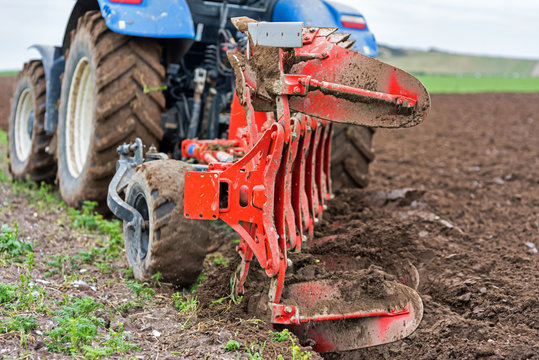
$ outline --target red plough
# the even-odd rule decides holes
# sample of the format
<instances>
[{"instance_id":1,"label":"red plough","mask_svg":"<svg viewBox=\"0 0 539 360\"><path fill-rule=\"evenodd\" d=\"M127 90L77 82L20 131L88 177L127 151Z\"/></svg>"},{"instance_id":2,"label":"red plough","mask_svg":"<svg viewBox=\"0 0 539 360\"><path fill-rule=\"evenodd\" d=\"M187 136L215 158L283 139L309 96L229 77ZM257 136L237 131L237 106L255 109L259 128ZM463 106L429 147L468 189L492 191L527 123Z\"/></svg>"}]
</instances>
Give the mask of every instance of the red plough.
<instances>
[{"instance_id":1,"label":"red plough","mask_svg":"<svg viewBox=\"0 0 539 360\"><path fill-rule=\"evenodd\" d=\"M332 122L373 127L397 128L417 125L426 117L430 104L429 94L418 80L403 71L348 49L347 36L329 28L304 27L300 35L302 46L293 48L259 46L253 38L256 23L244 18L235 19L235 25L249 36L250 49L247 55L232 51L228 56L236 74L237 98L233 103L229 140L185 140L182 145L182 155L208 165L207 172L190 171L185 174L184 214L186 218L208 220L222 219L242 237L237 249L242 261L235 291L242 295L251 262L254 256L271 279L268 308L272 323L289 327L305 342L321 352L351 349L390 342L405 337L415 330L422 317L423 308L420 297L414 289L403 284L384 282L376 298L364 292L355 284L347 284L352 288L357 287L353 298L346 298L339 287L326 280L297 283L287 287L284 298L288 251L298 252L312 245L314 225L322 218L326 200L331 199L330 161ZM343 308L358 310L343 313ZM282 33L283 37L295 35Z\"/></svg>"}]
</instances>

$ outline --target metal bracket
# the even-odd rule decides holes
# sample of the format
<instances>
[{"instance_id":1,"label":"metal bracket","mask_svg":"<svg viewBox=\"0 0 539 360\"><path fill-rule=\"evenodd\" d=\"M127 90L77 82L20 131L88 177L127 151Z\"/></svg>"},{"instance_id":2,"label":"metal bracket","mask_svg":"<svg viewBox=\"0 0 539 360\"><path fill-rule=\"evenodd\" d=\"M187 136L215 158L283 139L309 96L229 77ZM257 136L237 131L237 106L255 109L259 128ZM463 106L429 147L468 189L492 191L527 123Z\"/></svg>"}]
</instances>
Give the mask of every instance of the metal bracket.
<instances>
[{"instance_id":1,"label":"metal bracket","mask_svg":"<svg viewBox=\"0 0 539 360\"><path fill-rule=\"evenodd\" d=\"M127 223L127 226L130 231L135 231L135 236L140 236L140 227L143 223L143 219L139 212L124 201L119 194L125 190L134 172L136 167L146 161L151 161L165 159L169 157L163 153L157 153L153 147L149 151L145 160L143 154L143 144L140 138L137 138L133 144L125 144L118 146L117 151L120 157L116 165L116 172L108 187L107 204L113 214ZM132 152L134 156L129 156Z\"/></svg>"},{"instance_id":2,"label":"metal bracket","mask_svg":"<svg viewBox=\"0 0 539 360\"><path fill-rule=\"evenodd\" d=\"M33 45L29 49L35 49L40 53L42 63L44 68L46 83L46 107L44 129L47 134L54 135L58 121L58 109L57 104L61 94L61 84L60 75L64 72L65 64L65 58L62 53L62 48L57 46Z\"/></svg>"},{"instance_id":3,"label":"metal bracket","mask_svg":"<svg viewBox=\"0 0 539 360\"><path fill-rule=\"evenodd\" d=\"M298 48L303 46L303 38L302 34L303 24L302 22L252 22L248 24L248 31L254 45L289 48Z\"/></svg>"}]
</instances>

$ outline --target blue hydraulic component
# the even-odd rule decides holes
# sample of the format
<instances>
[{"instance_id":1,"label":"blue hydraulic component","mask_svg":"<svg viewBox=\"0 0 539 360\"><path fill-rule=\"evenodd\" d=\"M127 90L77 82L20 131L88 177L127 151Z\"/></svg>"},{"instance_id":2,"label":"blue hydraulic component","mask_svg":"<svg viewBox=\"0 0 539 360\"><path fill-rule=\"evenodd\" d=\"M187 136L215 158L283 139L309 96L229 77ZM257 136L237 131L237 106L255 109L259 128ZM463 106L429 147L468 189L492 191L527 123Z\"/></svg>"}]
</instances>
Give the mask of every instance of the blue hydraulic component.
<instances>
[{"instance_id":1,"label":"blue hydraulic component","mask_svg":"<svg viewBox=\"0 0 539 360\"><path fill-rule=\"evenodd\" d=\"M370 31L362 15L356 9L338 3L322 0L278 0L274 8L272 21L277 22L294 22L301 21L307 26L338 27L340 31L352 34L349 39L356 40L353 49L372 57L378 56L378 48L374 36ZM343 15L362 19L364 26L363 30L344 26L341 19Z\"/></svg>"},{"instance_id":2,"label":"blue hydraulic component","mask_svg":"<svg viewBox=\"0 0 539 360\"><path fill-rule=\"evenodd\" d=\"M139 5L135 3L138 1L130 1L112 0L98 0L99 5L103 16L109 29L115 32L127 35L146 37L163 38L178 38L195 39L195 31L192 14L186 0L142 0Z\"/></svg>"},{"instance_id":3,"label":"blue hydraulic component","mask_svg":"<svg viewBox=\"0 0 539 360\"><path fill-rule=\"evenodd\" d=\"M56 127L58 120L58 111L57 104L60 97L61 89L61 82L60 75L64 72L65 60L61 47L56 46L34 45L29 48L35 49L40 53L42 63L44 68L46 83L46 107L44 129L47 134L52 135L55 133Z\"/></svg>"}]
</instances>

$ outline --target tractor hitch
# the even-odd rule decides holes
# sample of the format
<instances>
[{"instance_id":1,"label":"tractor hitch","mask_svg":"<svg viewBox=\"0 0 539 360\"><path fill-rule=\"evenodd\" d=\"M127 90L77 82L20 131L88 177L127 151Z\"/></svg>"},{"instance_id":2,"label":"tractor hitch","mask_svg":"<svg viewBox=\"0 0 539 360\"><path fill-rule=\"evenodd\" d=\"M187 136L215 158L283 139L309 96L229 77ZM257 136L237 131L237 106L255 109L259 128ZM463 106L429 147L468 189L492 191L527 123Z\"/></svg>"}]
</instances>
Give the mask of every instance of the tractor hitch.
<instances>
[{"instance_id":1,"label":"tractor hitch","mask_svg":"<svg viewBox=\"0 0 539 360\"><path fill-rule=\"evenodd\" d=\"M108 187L107 204L113 214L124 221L126 225L126 231L130 232L133 238L140 238L142 228L146 225L140 213L134 208L123 200L120 194L124 192L137 166L145 162L156 160L168 159L167 155L163 153L158 153L153 145L144 156L143 152L144 146L141 139L137 138L134 143L121 145L116 149L120 157L116 165L116 172Z\"/></svg>"}]
</instances>

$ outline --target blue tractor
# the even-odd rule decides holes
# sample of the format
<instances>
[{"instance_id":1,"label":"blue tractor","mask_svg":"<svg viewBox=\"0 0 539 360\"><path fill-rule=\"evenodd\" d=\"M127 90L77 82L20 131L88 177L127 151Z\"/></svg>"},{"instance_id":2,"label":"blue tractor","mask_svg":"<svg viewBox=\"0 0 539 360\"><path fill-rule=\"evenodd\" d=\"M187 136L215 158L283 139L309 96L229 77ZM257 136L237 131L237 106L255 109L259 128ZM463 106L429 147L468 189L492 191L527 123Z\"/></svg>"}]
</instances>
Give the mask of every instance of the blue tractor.
<instances>
[{"instance_id":1,"label":"blue tractor","mask_svg":"<svg viewBox=\"0 0 539 360\"><path fill-rule=\"evenodd\" d=\"M180 144L185 138L225 138L228 130L230 106L234 90L234 76L226 56L226 50L246 45L246 37L235 29L229 19L238 16L246 16L259 21L302 22L306 25L336 27L350 34L355 43L352 48L370 56L376 56L378 52L375 40L362 15L350 7L323 0L77 0L69 19L61 47L34 45L41 55L41 59L28 62L20 73L13 99L9 124L9 153L11 173L17 178L38 181L57 181L61 195L67 204L79 207L85 199L104 203L107 193L107 186L115 171L117 145L139 138L176 158L181 157ZM370 149L372 130L360 127L343 127L335 131L332 167L335 186L366 186L368 165L373 156Z\"/></svg>"},{"instance_id":2,"label":"blue tractor","mask_svg":"<svg viewBox=\"0 0 539 360\"><path fill-rule=\"evenodd\" d=\"M11 173L17 178L38 181L57 180L61 196L68 205L79 207L87 199L103 204L106 198L111 211L123 220L126 254L136 279L146 281L159 272L166 281L182 285L193 284L200 273L210 240L206 219L226 222L241 238L236 250L242 260L231 280L235 295L244 294L248 270L255 257L270 281L269 292L249 298L254 307L266 310L274 326L290 328L303 343L320 352L344 351L395 341L411 334L420 323L424 309L418 292L419 276L413 264L397 259L391 276L348 257L344 253L330 261L304 261L310 275L294 277L303 260L291 256L332 239L315 239L314 227L320 220L334 188L367 186L368 163L373 159L371 127L409 127L421 123L428 113L430 98L424 86L410 74L369 57L377 55L377 47L362 15L350 8L323 0L77 0L60 47L35 46L43 58L26 63L16 86L9 123L9 153ZM143 144L153 145L143 152ZM340 269L341 262L351 267Z\"/></svg>"}]
</instances>

